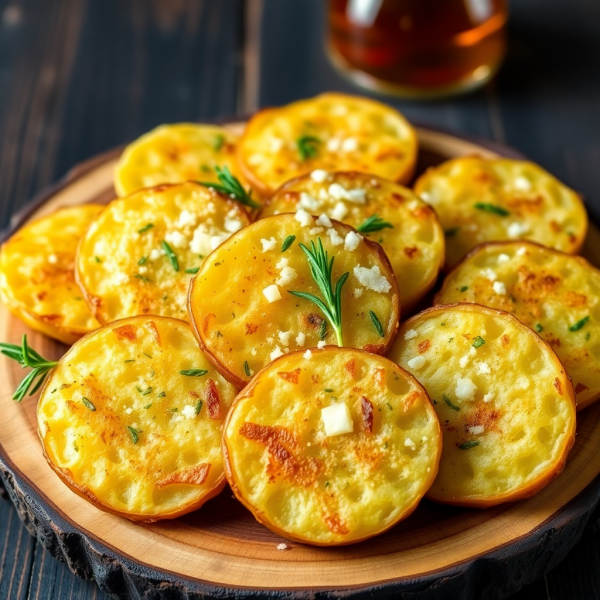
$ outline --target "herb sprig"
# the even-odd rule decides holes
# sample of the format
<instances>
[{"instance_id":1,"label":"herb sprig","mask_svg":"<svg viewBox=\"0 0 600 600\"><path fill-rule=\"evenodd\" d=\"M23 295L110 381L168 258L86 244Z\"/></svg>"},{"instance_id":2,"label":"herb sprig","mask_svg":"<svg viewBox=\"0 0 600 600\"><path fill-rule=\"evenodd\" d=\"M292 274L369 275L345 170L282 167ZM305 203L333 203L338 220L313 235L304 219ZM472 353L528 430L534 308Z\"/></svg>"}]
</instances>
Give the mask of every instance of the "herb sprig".
<instances>
[{"instance_id":1,"label":"herb sprig","mask_svg":"<svg viewBox=\"0 0 600 600\"><path fill-rule=\"evenodd\" d=\"M177 272L179 271L179 264L178 259L171 247L164 239L161 243L161 246L164 251L174 270Z\"/></svg>"},{"instance_id":2,"label":"herb sprig","mask_svg":"<svg viewBox=\"0 0 600 600\"><path fill-rule=\"evenodd\" d=\"M395 228L392 224L384 220L376 214L374 214L366 219L366 220L357 227L357 231L361 233L370 233L374 232L379 231L385 228Z\"/></svg>"},{"instance_id":3,"label":"herb sprig","mask_svg":"<svg viewBox=\"0 0 600 600\"><path fill-rule=\"evenodd\" d=\"M317 144L321 144L321 140L317 137L308 135L300 136L296 141L297 148L300 155L300 159L304 162L310 158L315 158L318 154Z\"/></svg>"},{"instance_id":4,"label":"herb sprig","mask_svg":"<svg viewBox=\"0 0 600 600\"><path fill-rule=\"evenodd\" d=\"M369 316L374 326L378 333L382 338L386 336L385 335L382 325L374 311L370 310L369 312Z\"/></svg>"},{"instance_id":5,"label":"herb sprig","mask_svg":"<svg viewBox=\"0 0 600 600\"><path fill-rule=\"evenodd\" d=\"M303 243L299 245L305 254L309 263L311 274L323 297L323 300L309 293L298 291L287 290L289 294L308 300L318 306L335 331L338 345L343 347L343 340L341 326L342 306L341 308L342 289L349 275L347 271L338 280L334 288L332 280L332 271L334 260L333 256L329 259L328 252L324 250L321 239L317 239L317 246L311 240L311 249L307 248Z\"/></svg>"},{"instance_id":6,"label":"herb sprig","mask_svg":"<svg viewBox=\"0 0 600 600\"><path fill-rule=\"evenodd\" d=\"M13 396L13 400L19 402L29 393L29 397L37 392L52 369L58 365L58 362L48 360L44 358L28 345L27 340L27 335L23 335L21 347L13 344L0 343L0 352L6 356L16 361L24 368L31 368L32 370L21 382L17 388Z\"/></svg>"},{"instance_id":7,"label":"herb sprig","mask_svg":"<svg viewBox=\"0 0 600 600\"><path fill-rule=\"evenodd\" d=\"M185 376L198 377L206 375L208 372L208 370L202 369L191 369L187 370L180 370L180 372L179 373Z\"/></svg>"},{"instance_id":8,"label":"herb sprig","mask_svg":"<svg viewBox=\"0 0 600 600\"><path fill-rule=\"evenodd\" d=\"M500 216L508 216L512 213L506 209L500 206L489 203L480 202L475 204L474 207L479 210L491 213Z\"/></svg>"},{"instance_id":9,"label":"herb sprig","mask_svg":"<svg viewBox=\"0 0 600 600\"><path fill-rule=\"evenodd\" d=\"M574 332L579 330L584 327L589 320L590 320L590 316L588 315L575 323L569 327L569 331Z\"/></svg>"},{"instance_id":10,"label":"herb sprig","mask_svg":"<svg viewBox=\"0 0 600 600\"><path fill-rule=\"evenodd\" d=\"M237 178L231 174L227 166L220 167L216 166L215 169L220 185L212 182L199 182L202 184L228 196L243 205L253 208L261 208L260 204L254 201L251 197L251 191L246 191Z\"/></svg>"}]
</instances>

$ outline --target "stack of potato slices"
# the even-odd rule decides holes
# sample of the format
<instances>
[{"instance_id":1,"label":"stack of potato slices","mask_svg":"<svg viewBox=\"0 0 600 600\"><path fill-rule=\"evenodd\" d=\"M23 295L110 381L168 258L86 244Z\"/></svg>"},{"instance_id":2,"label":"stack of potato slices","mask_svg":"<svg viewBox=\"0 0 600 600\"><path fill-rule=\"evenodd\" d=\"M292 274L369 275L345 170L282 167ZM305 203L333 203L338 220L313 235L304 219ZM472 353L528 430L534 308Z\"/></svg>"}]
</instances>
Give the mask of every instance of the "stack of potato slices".
<instances>
[{"instance_id":1,"label":"stack of potato slices","mask_svg":"<svg viewBox=\"0 0 600 600\"><path fill-rule=\"evenodd\" d=\"M46 460L67 486L102 509L139 522L175 518L196 509L228 485L260 523L290 540L322 546L356 543L383 532L411 514L425 495L435 502L482 508L532 496L562 472L575 439L576 411L600 399L600 271L576 255L586 237L587 215L579 196L536 165L523 161L461 157L429 169L409 188L418 156L416 132L397 110L366 98L328 94L255 114L240 137L226 127L191 124L163 125L125 149L115 169L116 199L106 206L88 205L66 208L26 225L1 247L0 294L8 309L34 329L74 346L56 364L45 360L23 340L22 345L0 344L1 352L34 369L14 394L17 401L43 386L38 405L39 432Z\"/></svg>"}]
</instances>

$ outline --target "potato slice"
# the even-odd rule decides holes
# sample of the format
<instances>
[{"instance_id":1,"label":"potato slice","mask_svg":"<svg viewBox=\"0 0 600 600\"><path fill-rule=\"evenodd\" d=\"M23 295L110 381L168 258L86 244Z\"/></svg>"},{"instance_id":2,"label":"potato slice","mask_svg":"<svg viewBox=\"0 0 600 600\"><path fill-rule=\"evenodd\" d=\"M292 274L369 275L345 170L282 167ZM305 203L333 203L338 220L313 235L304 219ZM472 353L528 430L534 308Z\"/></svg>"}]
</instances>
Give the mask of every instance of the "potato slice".
<instances>
[{"instance_id":1,"label":"potato slice","mask_svg":"<svg viewBox=\"0 0 600 600\"><path fill-rule=\"evenodd\" d=\"M80 244L77 259L77 271L78 281L88 303L97 319L104 324L120 318L144 314L152 314L187 319L186 304L189 281L213 248L241 228L249 224L250 220L245 210L237 203L211 189L192 182L175 185L164 185L141 190L125 198L114 200L91 226Z\"/></svg>"},{"instance_id":2,"label":"potato slice","mask_svg":"<svg viewBox=\"0 0 600 600\"><path fill-rule=\"evenodd\" d=\"M166 183L180 183L191 180L218 183L215 167L227 167L233 173L238 175L234 151L239 137L227 128L210 125L187 123L181 123L160 126L145 134L126 147L118 161L114 173L114 186L118 196L125 196L140 189Z\"/></svg>"},{"instance_id":3,"label":"potato slice","mask_svg":"<svg viewBox=\"0 0 600 600\"><path fill-rule=\"evenodd\" d=\"M311 174L293 180L283 185L263 208L261 217L291 211L303 208L315 215L323 213L350 225L361 231L360 226L378 227L367 220L377 216L393 228L388 226L362 234L381 244L391 263L398 282L402 311L410 310L433 286L444 261L444 234L434 211L410 190L387 180L367 174L355 172L330 172L318 170Z\"/></svg>"},{"instance_id":4,"label":"potato slice","mask_svg":"<svg viewBox=\"0 0 600 600\"><path fill-rule=\"evenodd\" d=\"M257 375L237 399L227 419L223 439L227 478L238 499L253 513L257 520L278 534L301 542L323 546L355 543L383 532L411 514L436 476L441 449L441 431L434 409L425 391L412 376L385 358L357 350L328 347L305 358L302 352L292 353L273 362Z\"/></svg>"},{"instance_id":5,"label":"potato slice","mask_svg":"<svg viewBox=\"0 0 600 600\"><path fill-rule=\"evenodd\" d=\"M537 332L555 351L573 380L579 411L600 398L600 271L583 258L571 256L531 242L497 242L484 244L474 250L448 275L435 299L435 304L446 304L454 302L471 302L508 311Z\"/></svg>"},{"instance_id":6,"label":"potato slice","mask_svg":"<svg viewBox=\"0 0 600 600\"><path fill-rule=\"evenodd\" d=\"M327 228L303 210L297 213L274 216L259 220L233 236L212 253L191 283L189 301L189 312L198 340L224 375L240 387L249 381L252 375L280 355L294 349L315 347L320 343L336 344L337 337L321 310L309 300L291 295L288 291L300 291L323 298L311 274L308 261L299 244L309 247L319 239L330 260L334 257L332 280L333 288L344 273L350 273L341 294L343 344L380 354L386 351L397 331L399 316L399 301L397 285L389 261L379 245L357 237L353 229L334 220ZM353 250L346 249L352 239L357 245Z\"/></svg>"},{"instance_id":7,"label":"potato slice","mask_svg":"<svg viewBox=\"0 0 600 600\"><path fill-rule=\"evenodd\" d=\"M41 332L66 344L71 344L85 334L97 328L99 324L89 310L75 281L75 257L78 243L90 224L105 207L95 203L60 209L52 214L27 224L2 245L0 253L0 297L9 310L33 329Z\"/></svg>"},{"instance_id":8,"label":"potato slice","mask_svg":"<svg viewBox=\"0 0 600 600\"><path fill-rule=\"evenodd\" d=\"M413 374L423 384L433 401L442 426L444 441L439 473L427 496L434 500L463 506L486 507L529 497L544 487L562 471L575 438L575 396L571 382L557 356L534 332L508 313L472 304L453 304L428 309L404 323L388 357Z\"/></svg>"},{"instance_id":9,"label":"potato slice","mask_svg":"<svg viewBox=\"0 0 600 600\"><path fill-rule=\"evenodd\" d=\"M91 502L98 508L137 521L149 522L176 517L196 509L221 491L225 483L220 443L222 426L236 393L235 388L218 374L199 349L189 326L183 321L161 317L134 317L110 324L84 337L65 354L45 384L38 405L39 434L48 463L70 489Z\"/></svg>"},{"instance_id":10,"label":"potato slice","mask_svg":"<svg viewBox=\"0 0 600 600\"><path fill-rule=\"evenodd\" d=\"M488 160L474 157L467 157L451 160L429 170L416 181L415 192L435 208L446 234L446 267L451 268L470 250L480 243L488 241L519 239L528 239L571 254L576 254L583 243L587 229L587 215L580 196L537 165L524 161L505 159Z\"/></svg>"},{"instance_id":11,"label":"potato slice","mask_svg":"<svg viewBox=\"0 0 600 600\"><path fill-rule=\"evenodd\" d=\"M316 169L339 170L356 170L375 174L390 180L405 183L412 177L417 157L417 138L414 130L399 112L391 107L366 98L335 93L326 93L311 99L298 101L283 107L260 111L250 120L238 146L237 154L242 171L248 181L264 195L271 194L286 181Z\"/></svg>"}]
</instances>

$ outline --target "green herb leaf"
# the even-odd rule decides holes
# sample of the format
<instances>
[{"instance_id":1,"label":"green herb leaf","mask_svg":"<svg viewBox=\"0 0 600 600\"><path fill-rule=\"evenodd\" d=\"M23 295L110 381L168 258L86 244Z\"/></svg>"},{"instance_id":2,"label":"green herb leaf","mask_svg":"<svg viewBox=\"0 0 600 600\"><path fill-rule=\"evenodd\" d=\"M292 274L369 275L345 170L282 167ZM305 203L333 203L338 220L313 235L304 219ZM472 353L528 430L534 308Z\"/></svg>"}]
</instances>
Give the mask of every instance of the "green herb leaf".
<instances>
[{"instance_id":1,"label":"green herb leaf","mask_svg":"<svg viewBox=\"0 0 600 600\"><path fill-rule=\"evenodd\" d=\"M225 136L220 134L216 136L215 141L213 145L214 150L218 152L219 151L221 150L225 142Z\"/></svg>"},{"instance_id":2,"label":"green herb leaf","mask_svg":"<svg viewBox=\"0 0 600 600\"><path fill-rule=\"evenodd\" d=\"M458 411L460 411L460 407L459 407L452 402L446 394L442 394L443 399L446 404L453 410Z\"/></svg>"},{"instance_id":3,"label":"green herb leaf","mask_svg":"<svg viewBox=\"0 0 600 600\"><path fill-rule=\"evenodd\" d=\"M453 237L460 231L460 227L455 227L444 231L445 238L446 237Z\"/></svg>"},{"instance_id":4,"label":"green herb leaf","mask_svg":"<svg viewBox=\"0 0 600 600\"><path fill-rule=\"evenodd\" d=\"M153 223L149 223L147 224L138 230L138 233L141 234L146 232L155 226L154 225Z\"/></svg>"},{"instance_id":5,"label":"green herb leaf","mask_svg":"<svg viewBox=\"0 0 600 600\"><path fill-rule=\"evenodd\" d=\"M145 409L149 409L152 405L153 404L152 402L148 404L143 407Z\"/></svg>"},{"instance_id":6,"label":"green herb leaf","mask_svg":"<svg viewBox=\"0 0 600 600\"><path fill-rule=\"evenodd\" d=\"M472 345L475 349L477 349L483 345L485 344L485 340L480 336L475 336L477 337L473 338L474 341Z\"/></svg>"},{"instance_id":7,"label":"green herb leaf","mask_svg":"<svg viewBox=\"0 0 600 600\"><path fill-rule=\"evenodd\" d=\"M322 320L319 331L319 336L321 341L324 341L327 335L327 322L326 320Z\"/></svg>"},{"instance_id":8,"label":"green herb leaf","mask_svg":"<svg viewBox=\"0 0 600 600\"><path fill-rule=\"evenodd\" d=\"M201 411L203 405L203 401L199 399L195 407L195 415L197 416Z\"/></svg>"},{"instance_id":9,"label":"green herb leaf","mask_svg":"<svg viewBox=\"0 0 600 600\"><path fill-rule=\"evenodd\" d=\"M468 290L468 286L462 286L459 290L460 292L464 292Z\"/></svg>"},{"instance_id":10,"label":"green herb leaf","mask_svg":"<svg viewBox=\"0 0 600 600\"><path fill-rule=\"evenodd\" d=\"M147 282L151 281L147 277L142 275L138 273L134 275L134 277L139 279L143 281L143 282Z\"/></svg>"},{"instance_id":11,"label":"green herb leaf","mask_svg":"<svg viewBox=\"0 0 600 600\"><path fill-rule=\"evenodd\" d=\"M134 445L138 443L139 437L139 433L141 433L141 431L137 430L130 426L126 426L129 432Z\"/></svg>"},{"instance_id":12,"label":"green herb leaf","mask_svg":"<svg viewBox=\"0 0 600 600\"><path fill-rule=\"evenodd\" d=\"M220 168L217 166L215 168L220 184L216 184L211 182L199 182L202 184L224 194L242 204L254 208L261 208L260 204L251 199L251 191L246 191L237 178L231 174L227 166Z\"/></svg>"},{"instance_id":13,"label":"green herb leaf","mask_svg":"<svg viewBox=\"0 0 600 600\"><path fill-rule=\"evenodd\" d=\"M543 327L540 323L537 323L535 326L535 328L536 332L540 333L542 332L544 328Z\"/></svg>"},{"instance_id":14,"label":"green herb leaf","mask_svg":"<svg viewBox=\"0 0 600 600\"><path fill-rule=\"evenodd\" d=\"M347 271L338 280L334 289L332 281L332 270L334 262L334 257L329 258L328 254L324 249L319 237L317 247L311 239L311 250L301 243L300 246L308 260L312 276L323 296L324 300L308 293L296 291L287 291L293 295L308 300L318 306L335 331L338 345L343 347L343 340L341 327L342 309L341 303L342 297L342 289L349 275Z\"/></svg>"},{"instance_id":15,"label":"green herb leaf","mask_svg":"<svg viewBox=\"0 0 600 600\"><path fill-rule=\"evenodd\" d=\"M100 258L97 256L93 257L95 258L96 263L100 263L102 262Z\"/></svg>"},{"instance_id":16,"label":"green herb leaf","mask_svg":"<svg viewBox=\"0 0 600 600\"><path fill-rule=\"evenodd\" d=\"M293 243L295 241L296 237L295 235L288 235L284 241L282 245L281 250L282 253L286 251Z\"/></svg>"},{"instance_id":17,"label":"green herb leaf","mask_svg":"<svg viewBox=\"0 0 600 600\"><path fill-rule=\"evenodd\" d=\"M491 213L500 216L509 216L511 213L503 207L489 203L477 203L473 206L479 210Z\"/></svg>"},{"instance_id":18,"label":"green herb leaf","mask_svg":"<svg viewBox=\"0 0 600 600\"><path fill-rule=\"evenodd\" d=\"M161 398L166 397L166 392L163 391L161 392L157 395L157 398Z\"/></svg>"},{"instance_id":19,"label":"green herb leaf","mask_svg":"<svg viewBox=\"0 0 600 600\"><path fill-rule=\"evenodd\" d=\"M147 256L143 256L139 259L138 264L138 265L142 265L146 263L148 259L148 257Z\"/></svg>"},{"instance_id":20,"label":"green herb leaf","mask_svg":"<svg viewBox=\"0 0 600 600\"><path fill-rule=\"evenodd\" d=\"M574 332L579 330L583 328L590 319L589 315L580 320L569 327L569 331Z\"/></svg>"},{"instance_id":21,"label":"green herb leaf","mask_svg":"<svg viewBox=\"0 0 600 600\"><path fill-rule=\"evenodd\" d=\"M370 309L369 314L370 318L374 326L378 333L382 338L385 337L384 331L382 326L376 314L371 310Z\"/></svg>"},{"instance_id":22,"label":"green herb leaf","mask_svg":"<svg viewBox=\"0 0 600 600\"><path fill-rule=\"evenodd\" d=\"M314 158L318 156L318 151L317 146L321 144L321 140L317 137L308 135L300 136L296 141L297 148L300 155L300 159L304 162L310 158Z\"/></svg>"},{"instance_id":23,"label":"green herb leaf","mask_svg":"<svg viewBox=\"0 0 600 600\"><path fill-rule=\"evenodd\" d=\"M197 377L203 376L207 374L209 370L199 369L192 369L188 370L181 370L180 373L181 374L186 376Z\"/></svg>"},{"instance_id":24,"label":"green herb leaf","mask_svg":"<svg viewBox=\"0 0 600 600\"><path fill-rule=\"evenodd\" d=\"M325 388L323 391L327 393L332 393L334 390L331 388Z\"/></svg>"},{"instance_id":25,"label":"green herb leaf","mask_svg":"<svg viewBox=\"0 0 600 600\"><path fill-rule=\"evenodd\" d=\"M33 349L28 346L27 339L27 335L23 335L21 346L4 343L0 343L0 352L9 358L16 361L24 368L30 368L33 370L28 373L18 386L13 395L13 400L20 402L27 394L32 395L40 388L49 373L59 362L54 361L50 361L42 357Z\"/></svg>"},{"instance_id":26,"label":"green herb leaf","mask_svg":"<svg viewBox=\"0 0 600 600\"><path fill-rule=\"evenodd\" d=\"M191 274L195 274L199 271L199 267L194 267L190 268L186 268L185 270L185 273Z\"/></svg>"},{"instance_id":27,"label":"green herb leaf","mask_svg":"<svg viewBox=\"0 0 600 600\"><path fill-rule=\"evenodd\" d=\"M370 233L374 232L379 231L385 228L395 228L391 223L385 221L380 217L376 213L366 219L366 220L355 229L361 233Z\"/></svg>"},{"instance_id":28,"label":"green herb leaf","mask_svg":"<svg viewBox=\"0 0 600 600\"><path fill-rule=\"evenodd\" d=\"M244 371L247 377L251 377L251 373L248 361L244 361L243 365Z\"/></svg>"},{"instance_id":29,"label":"green herb leaf","mask_svg":"<svg viewBox=\"0 0 600 600\"><path fill-rule=\"evenodd\" d=\"M93 412L97 410L96 409L92 402L87 398L86 397L82 397L82 402L89 410Z\"/></svg>"},{"instance_id":30,"label":"green herb leaf","mask_svg":"<svg viewBox=\"0 0 600 600\"><path fill-rule=\"evenodd\" d=\"M463 450L467 450L477 446L480 445L480 442L475 440L471 440L464 443L459 446L459 449Z\"/></svg>"},{"instance_id":31,"label":"green herb leaf","mask_svg":"<svg viewBox=\"0 0 600 600\"><path fill-rule=\"evenodd\" d=\"M164 239L161 243L161 247L162 247L174 270L177 272L179 271L179 265L177 257L171 247Z\"/></svg>"},{"instance_id":32,"label":"green herb leaf","mask_svg":"<svg viewBox=\"0 0 600 600\"><path fill-rule=\"evenodd\" d=\"M390 411L394 410L393 409L392 405L388 402L386 402L386 404Z\"/></svg>"},{"instance_id":33,"label":"green herb leaf","mask_svg":"<svg viewBox=\"0 0 600 600\"><path fill-rule=\"evenodd\" d=\"M152 392L152 388L150 387L149 386L146 390L142 390L139 386L136 386L137 391L141 393L142 397L143 396L150 394Z\"/></svg>"}]
</instances>

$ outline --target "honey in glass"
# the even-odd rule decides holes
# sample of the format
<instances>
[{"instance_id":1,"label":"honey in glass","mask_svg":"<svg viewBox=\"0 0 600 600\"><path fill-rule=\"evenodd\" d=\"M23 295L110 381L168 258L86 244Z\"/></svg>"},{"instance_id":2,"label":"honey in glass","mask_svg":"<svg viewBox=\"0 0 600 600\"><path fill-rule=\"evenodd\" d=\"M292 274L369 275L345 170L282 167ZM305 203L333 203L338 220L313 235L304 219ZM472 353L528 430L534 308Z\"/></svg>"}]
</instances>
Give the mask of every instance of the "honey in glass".
<instances>
[{"instance_id":1,"label":"honey in glass","mask_svg":"<svg viewBox=\"0 0 600 600\"><path fill-rule=\"evenodd\" d=\"M484 84L495 74L504 56L506 43L505 28L507 17L507 0L329 0L329 55L334 65L354 82L370 89L407 97L437 97L464 92Z\"/></svg>"}]
</instances>

